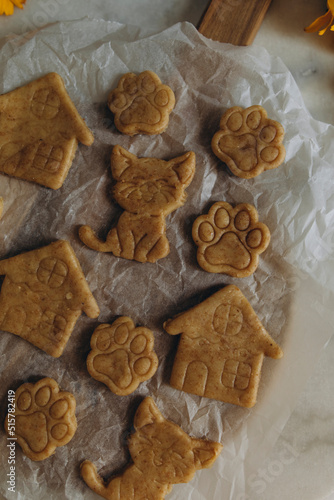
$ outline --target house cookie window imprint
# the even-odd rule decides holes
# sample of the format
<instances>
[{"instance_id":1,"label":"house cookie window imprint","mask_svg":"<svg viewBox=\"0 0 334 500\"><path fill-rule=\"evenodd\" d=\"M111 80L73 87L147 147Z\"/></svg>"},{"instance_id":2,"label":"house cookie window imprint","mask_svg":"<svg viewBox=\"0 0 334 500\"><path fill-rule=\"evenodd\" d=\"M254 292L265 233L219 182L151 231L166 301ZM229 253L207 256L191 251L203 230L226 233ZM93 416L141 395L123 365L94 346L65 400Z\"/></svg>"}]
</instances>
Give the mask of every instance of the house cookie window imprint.
<instances>
[{"instance_id":1,"label":"house cookie window imprint","mask_svg":"<svg viewBox=\"0 0 334 500\"><path fill-rule=\"evenodd\" d=\"M96 318L99 314L99 309L95 300L90 291L79 263L70 244L66 241L60 240L42 248L0 261L0 276L5 276L0 293L0 329L17 335L43 350L54 357L58 357L62 354L77 320L83 311L91 318Z\"/></svg>"},{"instance_id":2,"label":"house cookie window imprint","mask_svg":"<svg viewBox=\"0 0 334 500\"><path fill-rule=\"evenodd\" d=\"M93 143L94 137L77 111L67 92L61 77L54 72L49 74L11 92L0 96L0 172L22 179L35 182L53 189L57 189L61 187L69 171L79 142L88 146Z\"/></svg>"},{"instance_id":3,"label":"house cookie window imprint","mask_svg":"<svg viewBox=\"0 0 334 500\"><path fill-rule=\"evenodd\" d=\"M240 290L235 285L228 285L195 307L165 322L164 327L167 332L172 335L181 334L172 372L170 383L174 388L190 393L231 403L246 407L251 407L255 405L260 378L261 369L264 356L269 356L275 359L282 358L283 352L266 331L249 303Z\"/></svg>"}]
</instances>

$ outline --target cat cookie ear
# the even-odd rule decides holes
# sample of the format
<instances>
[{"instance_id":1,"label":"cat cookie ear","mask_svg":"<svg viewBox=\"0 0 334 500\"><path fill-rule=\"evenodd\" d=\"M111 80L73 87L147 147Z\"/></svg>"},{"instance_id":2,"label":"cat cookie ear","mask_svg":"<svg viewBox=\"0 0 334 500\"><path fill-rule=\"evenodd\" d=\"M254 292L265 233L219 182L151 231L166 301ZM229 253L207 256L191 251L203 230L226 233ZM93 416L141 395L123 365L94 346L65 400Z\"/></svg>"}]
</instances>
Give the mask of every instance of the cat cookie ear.
<instances>
[{"instance_id":1,"label":"cat cookie ear","mask_svg":"<svg viewBox=\"0 0 334 500\"><path fill-rule=\"evenodd\" d=\"M211 466L216 459L220 453L223 447L220 443L215 442L211 441L192 438L192 443L195 462L195 465L197 469L207 468Z\"/></svg>"},{"instance_id":2,"label":"cat cookie ear","mask_svg":"<svg viewBox=\"0 0 334 500\"><path fill-rule=\"evenodd\" d=\"M137 160L137 157L122 147L117 144L113 149L111 156L111 168L114 179L118 181L121 177L125 170L131 166L133 162Z\"/></svg>"},{"instance_id":3,"label":"cat cookie ear","mask_svg":"<svg viewBox=\"0 0 334 500\"><path fill-rule=\"evenodd\" d=\"M147 397L143 401L138 408L134 418L134 426L136 430L137 430L147 425L151 424L155 422L162 422L165 420L151 397Z\"/></svg>"},{"instance_id":4,"label":"cat cookie ear","mask_svg":"<svg viewBox=\"0 0 334 500\"><path fill-rule=\"evenodd\" d=\"M180 181L184 186L188 186L191 182L193 178L195 171L195 156L194 152L189 152L184 155L173 159L169 162L176 173Z\"/></svg>"}]
</instances>

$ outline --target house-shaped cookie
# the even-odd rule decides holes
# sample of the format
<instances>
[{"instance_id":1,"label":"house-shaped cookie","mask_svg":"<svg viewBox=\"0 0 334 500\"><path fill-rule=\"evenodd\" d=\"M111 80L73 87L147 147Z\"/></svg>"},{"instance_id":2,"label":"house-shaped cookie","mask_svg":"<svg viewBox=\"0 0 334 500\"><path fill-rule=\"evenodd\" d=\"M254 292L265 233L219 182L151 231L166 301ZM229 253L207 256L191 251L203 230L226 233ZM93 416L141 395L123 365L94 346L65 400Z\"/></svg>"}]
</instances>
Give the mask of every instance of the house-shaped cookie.
<instances>
[{"instance_id":1,"label":"house-shaped cookie","mask_svg":"<svg viewBox=\"0 0 334 500\"><path fill-rule=\"evenodd\" d=\"M88 146L93 143L94 137L77 111L66 90L62 79L57 73L50 73L45 76L6 94L0 95L0 172L22 179L35 182L53 189L57 189L61 187L67 175L75 154L79 142Z\"/></svg>"},{"instance_id":2,"label":"house-shaped cookie","mask_svg":"<svg viewBox=\"0 0 334 500\"><path fill-rule=\"evenodd\" d=\"M262 363L265 355L276 359L282 357L283 352L266 331L250 304L240 290L235 285L230 285L220 290L204 301L191 309L165 322L164 327L167 332L172 335L181 335L173 367L170 383L174 388L190 393L231 403L246 407L251 407L255 404L260 379Z\"/></svg>"},{"instance_id":3,"label":"house-shaped cookie","mask_svg":"<svg viewBox=\"0 0 334 500\"><path fill-rule=\"evenodd\" d=\"M17 335L43 350L54 357L59 357L62 353L78 318L84 311L90 318L96 318L99 314L99 308L89 288L79 263L71 246L67 241L60 240L45 247L0 261L0 276L5 276L0 293L0 329Z\"/></svg>"}]
</instances>

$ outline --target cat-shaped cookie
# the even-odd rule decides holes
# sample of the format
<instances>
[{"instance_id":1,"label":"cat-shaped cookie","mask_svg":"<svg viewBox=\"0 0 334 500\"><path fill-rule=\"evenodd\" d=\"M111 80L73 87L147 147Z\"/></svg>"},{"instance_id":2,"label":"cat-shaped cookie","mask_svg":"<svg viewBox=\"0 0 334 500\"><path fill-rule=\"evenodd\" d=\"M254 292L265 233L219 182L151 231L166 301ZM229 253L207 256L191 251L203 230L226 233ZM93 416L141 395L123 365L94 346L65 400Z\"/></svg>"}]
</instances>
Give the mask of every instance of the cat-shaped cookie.
<instances>
[{"instance_id":1,"label":"cat-shaped cookie","mask_svg":"<svg viewBox=\"0 0 334 500\"><path fill-rule=\"evenodd\" d=\"M114 146L111 156L111 168L113 177L117 181L113 191L114 198L125 211L121 215L116 226L109 231L105 242L100 240L89 226L82 226L79 231L79 236L85 245L95 250L103 252L112 252L115 256L142 262L153 262L168 255L169 251L169 244L166 234L166 216L184 204L186 197L185 189L192 181L195 171L195 154L190 152L169 161L152 158L139 158L120 146Z\"/></svg>"},{"instance_id":2,"label":"cat-shaped cookie","mask_svg":"<svg viewBox=\"0 0 334 500\"><path fill-rule=\"evenodd\" d=\"M81 475L88 486L96 493L108 500L163 500L171 490L174 484L190 482L197 470L210 467L214 462L222 450L222 445L212 441L192 438L187 434L176 424L165 419L159 411L152 398L148 397L139 405L134 418L135 433L131 435L128 441L129 449L133 462L125 470L122 475L112 477L107 484L97 472L95 465L91 462L86 460L81 465Z\"/></svg>"}]
</instances>

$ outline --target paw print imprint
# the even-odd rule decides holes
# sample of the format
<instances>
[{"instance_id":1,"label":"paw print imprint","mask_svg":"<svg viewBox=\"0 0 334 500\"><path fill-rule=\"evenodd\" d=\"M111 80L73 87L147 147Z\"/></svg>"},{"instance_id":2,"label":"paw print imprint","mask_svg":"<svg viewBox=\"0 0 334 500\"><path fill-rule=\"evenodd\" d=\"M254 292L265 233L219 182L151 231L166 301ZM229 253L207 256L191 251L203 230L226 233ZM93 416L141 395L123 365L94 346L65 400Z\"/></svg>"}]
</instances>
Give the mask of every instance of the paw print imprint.
<instances>
[{"instance_id":1,"label":"paw print imprint","mask_svg":"<svg viewBox=\"0 0 334 500\"><path fill-rule=\"evenodd\" d=\"M281 124L276 121L267 118L267 113L263 107L255 105L245 109L238 107L233 107L226 111L222 117L220 123L220 130L213 136L212 143L212 149L215 155L227 165L233 174L239 177L249 179L257 176L266 170L273 169L281 165L285 157L285 149L282 143L284 135L284 130Z\"/></svg>"},{"instance_id":2,"label":"paw print imprint","mask_svg":"<svg viewBox=\"0 0 334 500\"><path fill-rule=\"evenodd\" d=\"M144 327L139 327L135 328L133 321L128 317L121 317L111 324L101 324L94 332L91 339L91 351L88 356L87 361L87 367L91 376L107 385L111 391L118 395L127 395L135 391L140 383L152 377L156 371L158 366L158 359L154 351L154 339L152 331Z\"/></svg>"},{"instance_id":3,"label":"paw print imprint","mask_svg":"<svg viewBox=\"0 0 334 500\"><path fill-rule=\"evenodd\" d=\"M210 209L208 214L198 217L193 224L192 235L194 241L198 247L197 258L199 265L205 270L212 273L222 273L238 278L250 276L257 269L260 254L267 248L270 240L270 232L266 225L258 221L258 214L255 208L249 204L239 204L234 208L226 202L217 202Z\"/></svg>"},{"instance_id":4,"label":"paw print imprint","mask_svg":"<svg viewBox=\"0 0 334 500\"><path fill-rule=\"evenodd\" d=\"M119 131L125 134L132 135L140 133L149 135L160 134L167 128L169 120L169 116L175 105L175 97L173 92L170 87L162 84L158 76L154 73L150 71L144 71L137 76L132 73L125 74L120 80L116 89L112 90L108 97L108 105L114 116L115 125Z\"/></svg>"},{"instance_id":5,"label":"paw print imprint","mask_svg":"<svg viewBox=\"0 0 334 500\"><path fill-rule=\"evenodd\" d=\"M54 453L55 449L66 444L72 439L77 427L75 412L76 402L74 397L70 392L61 391L56 381L50 378L45 378L34 384L26 383L19 387L15 394L16 405L15 416L15 436L25 455L35 461L44 460ZM8 434L8 415L5 425Z\"/></svg>"}]
</instances>

